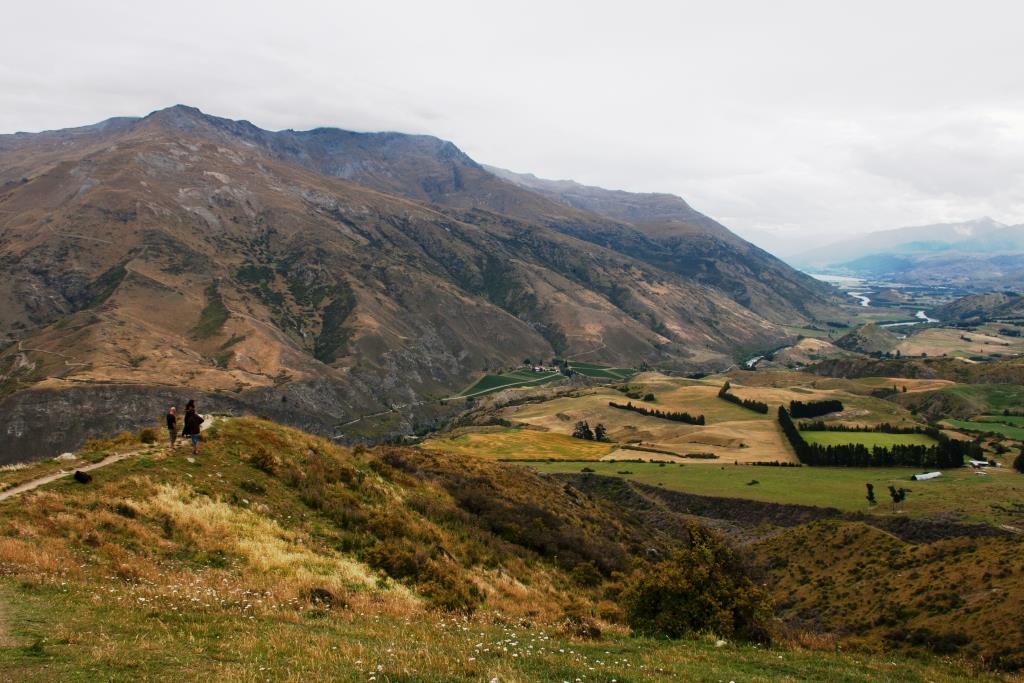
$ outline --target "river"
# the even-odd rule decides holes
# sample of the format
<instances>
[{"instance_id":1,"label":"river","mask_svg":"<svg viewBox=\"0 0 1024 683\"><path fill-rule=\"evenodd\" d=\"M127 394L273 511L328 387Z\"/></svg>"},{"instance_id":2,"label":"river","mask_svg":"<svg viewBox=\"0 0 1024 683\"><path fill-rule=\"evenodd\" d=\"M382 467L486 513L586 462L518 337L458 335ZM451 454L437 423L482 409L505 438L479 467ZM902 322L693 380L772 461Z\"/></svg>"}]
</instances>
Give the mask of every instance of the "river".
<instances>
[{"instance_id":1,"label":"river","mask_svg":"<svg viewBox=\"0 0 1024 683\"><path fill-rule=\"evenodd\" d=\"M924 310L920 310L914 315L919 320L904 322L882 324L881 327L890 328L894 327L915 325L925 323L938 323L939 320L929 317Z\"/></svg>"}]
</instances>

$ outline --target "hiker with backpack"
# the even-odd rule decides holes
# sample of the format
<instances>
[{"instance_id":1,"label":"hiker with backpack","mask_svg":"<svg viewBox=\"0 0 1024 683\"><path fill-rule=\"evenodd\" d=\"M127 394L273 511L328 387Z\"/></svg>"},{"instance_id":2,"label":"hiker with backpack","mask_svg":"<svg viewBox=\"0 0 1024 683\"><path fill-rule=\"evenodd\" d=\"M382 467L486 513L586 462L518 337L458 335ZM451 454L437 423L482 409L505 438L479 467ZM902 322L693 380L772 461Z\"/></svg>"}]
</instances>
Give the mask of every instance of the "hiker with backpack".
<instances>
[{"instance_id":1,"label":"hiker with backpack","mask_svg":"<svg viewBox=\"0 0 1024 683\"><path fill-rule=\"evenodd\" d=\"M170 406L166 416L166 420L170 443L170 449L173 450L176 448L177 434L177 425L176 406Z\"/></svg>"},{"instance_id":2,"label":"hiker with backpack","mask_svg":"<svg viewBox=\"0 0 1024 683\"><path fill-rule=\"evenodd\" d=\"M183 436L191 438L193 450L193 455L198 454L198 445L200 436L201 426L205 419L196 412L194 400L189 400L186 409L184 420Z\"/></svg>"}]
</instances>

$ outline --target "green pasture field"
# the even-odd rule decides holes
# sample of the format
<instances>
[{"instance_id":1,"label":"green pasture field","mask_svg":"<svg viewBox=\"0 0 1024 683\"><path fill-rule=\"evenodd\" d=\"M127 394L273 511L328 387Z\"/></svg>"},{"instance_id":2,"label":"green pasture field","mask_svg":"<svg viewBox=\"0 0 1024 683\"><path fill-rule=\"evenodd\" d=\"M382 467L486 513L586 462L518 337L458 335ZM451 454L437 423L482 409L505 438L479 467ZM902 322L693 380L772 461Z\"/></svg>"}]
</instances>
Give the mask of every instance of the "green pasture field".
<instances>
[{"instance_id":1,"label":"green pasture field","mask_svg":"<svg viewBox=\"0 0 1024 683\"><path fill-rule=\"evenodd\" d=\"M584 363L569 361L569 367L577 372L586 376L617 381L624 381L636 373L632 368L615 368L593 363Z\"/></svg>"},{"instance_id":2,"label":"green pasture field","mask_svg":"<svg viewBox=\"0 0 1024 683\"><path fill-rule=\"evenodd\" d=\"M801 435L808 443L826 446L833 445L862 444L870 449L877 446L886 447L897 445L918 445L931 446L937 442L931 437L924 434L892 434L872 432L846 432L824 431L800 431Z\"/></svg>"},{"instance_id":3,"label":"green pasture field","mask_svg":"<svg viewBox=\"0 0 1024 683\"><path fill-rule=\"evenodd\" d=\"M585 466L597 474L621 477L641 483L699 495L737 498L785 504L795 504L837 508L843 511L889 513L887 488L890 484L910 490L901 514L920 516L954 513L970 520L1014 524L1013 515L1004 511L1024 502L1024 477L1008 470L994 471L988 476L980 476L968 467L943 471L943 477L927 481L911 481L910 476L924 470L907 468L780 467L723 464L719 461L678 464L664 464L621 461L611 462L564 462L532 463L526 465L545 473L579 473ZM866 483L873 483L878 506L871 508L866 501Z\"/></svg>"},{"instance_id":4,"label":"green pasture field","mask_svg":"<svg viewBox=\"0 0 1024 683\"><path fill-rule=\"evenodd\" d=\"M530 370L519 370L498 375L490 374L484 376L462 392L460 396L480 395L503 389L510 386L535 386L555 380L561 377L561 373L556 372L546 373L536 373Z\"/></svg>"},{"instance_id":5,"label":"green pasture field","mask_svg":"<svg viewBox=\"0 0 1024 683\"><path fill-rule=\"evenodd\" d=\"M957 429L968 431L985 432L993 432L1011 439L1024 441L1024 427L1020 427L1012 426L998 422L977 420L976 421L952 419L947 419L944 422ZM1001 417L999 419L1011 419Z\"/></svg>"}]
</instances>

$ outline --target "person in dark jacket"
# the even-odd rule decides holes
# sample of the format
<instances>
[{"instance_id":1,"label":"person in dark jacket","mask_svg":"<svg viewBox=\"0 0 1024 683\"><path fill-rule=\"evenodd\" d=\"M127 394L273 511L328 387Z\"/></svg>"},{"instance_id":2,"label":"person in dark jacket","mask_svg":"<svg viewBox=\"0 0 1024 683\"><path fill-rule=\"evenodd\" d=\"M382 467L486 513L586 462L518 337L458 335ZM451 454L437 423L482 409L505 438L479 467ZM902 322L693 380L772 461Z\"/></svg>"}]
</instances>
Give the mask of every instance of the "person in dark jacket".
<instances>
[{"instance_id":1,"label":"person in dark jacket","mask_svg":"<svg viewBox=\"0 0 1024 683\"><path fill-rule=\"evenodd\" d=\"M194 400L190 400L187 405L184 420L183 436L190 437L193 448L193 455L198 454L198 445L200 436L201 426L204 420L201 415L196 412Z\"/></svg>"},{"instance_id":2,"label":"person in dark jacket","mask_svg":"<svg viewBox=\"0 0 1024 683\"><path fill-rule=\"evenodd\" d=\"M172 450L176 447L177 435L177 425L176 406L170 406L166 416L166 420L170 443L170 449Z\"/></svg>"}]
</instances>

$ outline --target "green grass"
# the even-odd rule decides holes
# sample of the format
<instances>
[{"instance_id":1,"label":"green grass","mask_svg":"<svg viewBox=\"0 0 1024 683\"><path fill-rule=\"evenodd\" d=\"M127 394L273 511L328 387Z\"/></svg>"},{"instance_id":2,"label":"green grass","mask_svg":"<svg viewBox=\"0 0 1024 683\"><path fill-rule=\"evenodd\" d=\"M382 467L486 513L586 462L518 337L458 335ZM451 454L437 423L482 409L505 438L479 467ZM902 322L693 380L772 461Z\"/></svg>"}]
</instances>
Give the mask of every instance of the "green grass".
<instances>
[{"instance_id":1,"label":"green grass","mask_svg":"<svg viewBox=\"0 0 1024 683\"><path fill-rule=\"evenodd\" d=\"M357 614L347 610L272 611L261 607L248 611L239 604L172 611L167 605L137 602L137 588L120 581L90 591L56 585L15 585L8 579L0 583L0 598L10 605L16 645L0 648L0 668L4 680L147 681L215 680L222 681L395 681L432 683L489 681L607 681L634 682L659 680L768 682L773 681L889 681L909 683L1000 680L993 674L971 672L959 664L900 656L732 644L715 648L714 637L680 641L655 640L610 634L593 641L572 640L556 630L522 624L497 625L438 613L416 615L410 618Z\"/></svg>"},{"instance_id":2,"label":"green grass","mask_svg":"<svg viewBox=\"0 0 1024 683\"><path fill-rule=\"evenodd\" d=\"M1024 416L1018 415L981 415L974 418L977 422L992 422L1001 423L1006 425L1024 427Z\"/></svg>"},{"instance_id":3,"label":"green grass","mask_svg":"<svg viewBox=\"0 0 1024 683\"><path fill-rule=\"evenodd\" d=\"M1024 386L1005 384L961 384L943 388L938 392L960 397L976 406L978 413L992 414L1001 412L1005 409L1020 409L1024 404Z\"/></svg>"},{"instance_id":4,"label":"green grass","mask_svg":"<svg viewBox=\"0 0 1024 683\"><path fill-rule=\"evenodd\" d=\"M558 379L563 376L559 372L545 373L535 373L531 370L518 370L498 375L494 374L488 374L478 380L472 385L461 392L460 396L482 395L511 386L535 386L544 384Z\"/></svg>"},{"instance_id":5,"label":"green grass","mask_svg":"<svg viewBox=\"0 0 1024 683\"><path fill-rule=\"evenodd\" d=\"M590 363L584 363L569 361L569 367L579 373L586 376L617 381L623 381L635 374L635 370L628 368L614 368L598 364Z\"/></svg>"},{"instance_id":6,"label":"green grass","mask_svg":"<svg viewBox=\"0 0 1024 683\"><path fill-rule=\"evenodd\" d=\"M845 432L823 431L801 431L801 436L809 443L827 446L845 444L862 444L870 449L877 446L886 447L897 445L916 445L931 446L937 442L932 438L924 434L892 434L872 432Z\"/></svg>"},{"instance_id":7,"label":"green grass","mask_svg":"<svg viewBox=\"0 0 1024 683\"><path fill-rule=\"evenodd\" d=\"M957 429L968 431L983 432L993 432L1012 439L1024 441L1024 427L1012 426L993 421L992 422L979 420L975 421L954 419L947 419L944 422ZM1011 419L1001 417L998 419Z\"/></svg>"},{"instance_id":8,"label":"green grass","mask_svg":"<svg viewBox=\"0 0 1024 683\"><path fill-rule=\"evenodd\" d=\"M832 507L845 511L868 511L865 483L873 483L879 504L873 510L880 513L888 513L886 487L891 483L911 490L903 507L906 515L932 515L942 513L960 513L973 520L1013 524L1013 519L994 508L1024 502L1024 477L1008 471L999 472L987 477L976 476L969 468L946 470L942 478L924 482L912 482L909 477L924 470L905 468L761 467L728 464L727 460L706 463L668 464L625 462L575 462L531 463L527 466L549 473L564 472L579 473L585 466L599 474L621 477L641 483L699 495L739 498L777 503ZM747 485L753 480L759 481L758 485Z\"/></svg>"}]
</instances>

